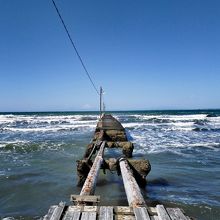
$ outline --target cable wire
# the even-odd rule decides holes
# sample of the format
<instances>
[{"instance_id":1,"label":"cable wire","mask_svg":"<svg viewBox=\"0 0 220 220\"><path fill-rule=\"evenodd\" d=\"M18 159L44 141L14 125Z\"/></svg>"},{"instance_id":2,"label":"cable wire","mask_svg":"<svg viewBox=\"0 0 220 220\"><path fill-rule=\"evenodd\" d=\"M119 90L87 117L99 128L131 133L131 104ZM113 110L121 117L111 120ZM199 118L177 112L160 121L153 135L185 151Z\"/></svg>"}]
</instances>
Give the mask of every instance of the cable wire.
<instances>
[{"instance_id":1,"label":"cable wire","mask_svg":"<svg viewBox=\"0 0 220 220\"><path fill-rule=\"evenodd\" d=\"M85 72L91 83L97 94L100 95L100 94L91 77L91 76L88 71L79 53L73 40L72 39L72 38L62 17L56 4L54 0L52 0L52 2L60 19L66 32L71 43L77 55L78 59L79 59L82 66L85 71Z\"/></svg>"}]
</instances>

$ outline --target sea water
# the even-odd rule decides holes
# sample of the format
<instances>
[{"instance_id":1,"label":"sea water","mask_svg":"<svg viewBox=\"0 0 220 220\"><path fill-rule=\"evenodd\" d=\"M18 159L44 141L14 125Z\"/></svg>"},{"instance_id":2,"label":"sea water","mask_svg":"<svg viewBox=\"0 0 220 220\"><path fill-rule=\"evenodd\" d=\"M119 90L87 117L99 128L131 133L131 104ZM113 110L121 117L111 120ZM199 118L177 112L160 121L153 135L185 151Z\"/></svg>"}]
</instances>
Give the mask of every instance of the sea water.
<instances>
[{"instance_id":1,"label":"sea water","mask_svg":"<svg viewBox=\"0 0 220 220\"><path fill-rule=\"evenodd\" d=\"M149 159L153 169L147 177L147 186L141 190L149 206L150 205L163 204L170 207L179 207L185 210L186 214L202 220L220 220L220 110L198 110L196 111L141 111L111 112L125 127L129 138L135 145L133 154L134 158L142 158ZM57 204L61 201L69 201L70 194L77 194L81 191L77 185L76 161L82 158L87 144L91 141L99 116L98 112L52 112L48 113L0 113L0 218L21 219L37 219L46 214L51 205ZM101 196L101 205L128 205L121 177L107 171L106 176L101 170L97 184L96 194ZM106 156L120 156L122 150L116 149L106 149Z\"/></svg>"}]
</instances>

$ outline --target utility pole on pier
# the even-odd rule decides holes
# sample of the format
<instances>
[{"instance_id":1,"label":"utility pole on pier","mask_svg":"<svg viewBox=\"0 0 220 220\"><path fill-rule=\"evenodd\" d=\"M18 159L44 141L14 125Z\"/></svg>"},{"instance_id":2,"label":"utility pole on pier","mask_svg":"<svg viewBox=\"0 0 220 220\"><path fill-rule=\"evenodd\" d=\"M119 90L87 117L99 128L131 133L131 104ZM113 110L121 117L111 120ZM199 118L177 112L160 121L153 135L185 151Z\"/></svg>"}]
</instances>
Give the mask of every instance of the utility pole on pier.
<instances>
[{"instance_id":1,"label":"utility pole on pier","mask_svg":"<svg viewBox=\"0 0 220 220\"><path fill-rule=\"evenodd\" d=\"M102 102L103 96L102 98L103 94L103 90L101 86L100 89L100 119L102 115L102 106L103 108Z\"/></svg>"}]
</instances>

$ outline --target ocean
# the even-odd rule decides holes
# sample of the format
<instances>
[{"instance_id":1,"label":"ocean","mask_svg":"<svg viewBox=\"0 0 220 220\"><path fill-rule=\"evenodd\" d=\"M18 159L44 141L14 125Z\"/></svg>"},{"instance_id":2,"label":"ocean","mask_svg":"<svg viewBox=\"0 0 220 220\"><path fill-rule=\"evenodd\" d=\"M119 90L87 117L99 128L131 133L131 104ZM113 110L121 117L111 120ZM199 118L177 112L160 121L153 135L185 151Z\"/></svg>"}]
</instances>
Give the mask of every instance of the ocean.
<instances>
[{"instance_id":1,"label":"ocean","mask_svg":"<svg viewBox=\"0 0 220 220\"><path fill-rule=\"evenodd\" d=\"M142 192L148 204L153 205L160 203L167 206L184 208L186 214L201 220L220 220L220 110L209 110L173 111L137 111L111 112L125 127L129 138L135 145L133 154L134 158L144 158L149 159L152 167L151 171L147 178L147 185ZM0 113L0 218L17 219L38 219L47 213L50 205L57 204L61 201L69 201L70 194L78 194L81 190L77 186L76 161L82 158L87 145L91 140L99 117L98 112L52 112L36 113ZM121 177L109 172L105 175L101 170L95 192L101 196L101 205L128 205ZM112 154L117 156L122 152L118 149L106 149L106 158Z\"/></svg>"}]
</instances>

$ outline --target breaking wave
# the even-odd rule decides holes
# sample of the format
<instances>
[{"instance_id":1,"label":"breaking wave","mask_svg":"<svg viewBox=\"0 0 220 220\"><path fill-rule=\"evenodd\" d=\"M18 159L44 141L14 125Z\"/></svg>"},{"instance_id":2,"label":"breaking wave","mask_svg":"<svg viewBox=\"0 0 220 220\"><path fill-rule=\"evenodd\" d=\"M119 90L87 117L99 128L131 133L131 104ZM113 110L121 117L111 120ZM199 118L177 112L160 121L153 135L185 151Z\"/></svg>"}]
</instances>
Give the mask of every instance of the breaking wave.
<instances>
[{"instance_id":1,"label":"breaking wave","mask_svg":"<svg viewBox=\"0 0 220 220\"><path fill-rule=\"evenodd\" d=\"M40 116L34 115L30 116L24 115L0 115L0 133L7 132L47 132L70 131L82 131L83 129L88 130L94 129L98 117L93 115L89 116L76 115L72 116L59 116L61 115L55 116Z\"/></svg>"},{"instance_id":2,"label":"breaking wave","mask_svg":"<svg viewBox=\"0 0 220 220\"><path fill-rule=\"evenodd\" d=\"M151 153L170 152L178 154L182 154L184 150L194 148L197 146L215 150L219 150L219 143L218 134L220 130L220 116L210 117L205 114L185 114L181 115L163 114L117 114L115 115L122 123L126 129L130 139L137 145L137 153ZM77 114L71 115L42 115L38 114L26 115L21 115L9 114L7 115L0 115L0 134L7 138L0 141L0 149L4 148L11 150L15 148L22 149L22 147L28 149L33 148L35 150L36 146L29 143L36 142L35 137L39 137L41 141L44 140L55 135L63 137L62 135L77 135L90 134L94 131L99 115L84 115ZM6 143L3 141L14 141L14 143ZM27 141L28 143L22 145L22 141ZM211 137L207 134L212 134Z\"/></svg>"},{"instance_id":3,"label":"breaking wave","mask_svg":"<svg viewBox=\"0 0 220 220\"><path fill-rule=\"evenodd\" d=\"M129 115L130 120L123 121L123 125L126 129L130 135L132 140L137 146L136 154L156 153L167 152L185 156L187 156L187 149L190 154L192 149L197 149L195 148L204 149L219 151L220 149L220 142L219 138L220 124L220 116L212 117L207 117L207 114L194 114L192 115ZM124 117L118 116L119 119Z\"/></svg>"}]
</instances>

